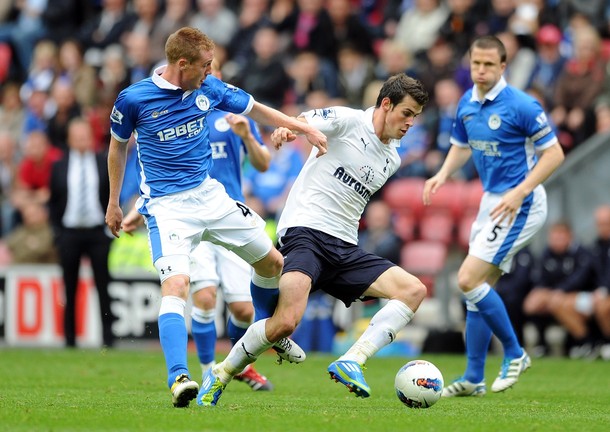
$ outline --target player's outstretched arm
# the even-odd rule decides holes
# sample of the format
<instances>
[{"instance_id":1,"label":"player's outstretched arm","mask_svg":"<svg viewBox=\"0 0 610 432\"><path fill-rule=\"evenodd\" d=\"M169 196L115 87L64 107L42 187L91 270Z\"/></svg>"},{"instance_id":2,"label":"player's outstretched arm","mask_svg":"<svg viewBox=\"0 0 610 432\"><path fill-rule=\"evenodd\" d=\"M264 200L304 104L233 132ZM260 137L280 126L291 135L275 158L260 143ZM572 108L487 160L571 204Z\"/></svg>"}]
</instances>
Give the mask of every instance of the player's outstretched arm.
<instances>
[{"instance_id":1,"label":"player's outstretched arm","mask_svg":"<svg viewBox=\"0 0 610 432\"><path fill-rule=\"evenodd\" d=\"M465 164L471 156L471 149L468 147L461 147L454 145L452 145L443 164L436 175L427 180L424 185L423 194L423 199L424 205L428 205L431 203L432 197L436 192L454 172Z\"/></svg>"},{"instance_id":2,"label":"player's outstretched arm","mask_svg":"<svg viewBox=\"0 0 610 432\"><path fill-rule=\"evenodd\" d=\"M305 135L308 141L319 150L318 156L325 154L327 150L327 139L324 134L306 122L300 121L296 118L288 116L281 112L258 102L254 102L254 105L249 114L251 118L261 124L272 126L289 128L292 131Z\"/></svg>"},{"instance_id":3,"label":"player's outstretched arm","mask_svg":"<svg viewBox=\"0 0 610 432\"><path fill-rule=\"evenodd\" d=\"M109 201L106 212L105 221L112 234L118 238L123 217L123 213L119 203L119 199L123 181L125 170L127 155L127 144L120 142L113 137L111 137L108 156L108 167L110 191Z\"/></svg>"},{"instance_id":4,"label":"player's outstretched arm","mask_svg":"<svg viewBox=\"0 0 610 432\"><path fill-rule=\"evenodd\" d=\"M260 172L264 172L269 169L271 160L271 155L266 146L262 145L264 143L258 141L251 128L249 119L241 115L229 113L225 117L233 132L241 138L247 150L247 156L250 162L255 169Z\"/></svg>"}]
</instances>

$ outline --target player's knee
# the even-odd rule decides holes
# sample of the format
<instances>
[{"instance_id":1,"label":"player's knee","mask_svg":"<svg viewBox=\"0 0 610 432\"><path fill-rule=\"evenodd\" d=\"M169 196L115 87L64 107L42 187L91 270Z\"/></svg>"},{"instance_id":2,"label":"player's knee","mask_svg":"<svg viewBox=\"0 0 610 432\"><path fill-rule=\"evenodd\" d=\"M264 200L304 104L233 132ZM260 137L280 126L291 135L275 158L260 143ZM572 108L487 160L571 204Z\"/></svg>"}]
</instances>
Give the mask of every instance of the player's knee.
<instances>
[{"instance_id":1,"label":"player's knee","mask_svg":"<svg viewBox=\"0 0 610 432\"><path fill-rule=\"evenodd\" d=\"M258 275L269 278L276 276L280 274L283 267L283 257L281 253L276 249L272 248L268 255L261 260L257 262L252 264L252 265Z\"/></svg>"},{"instance_id":2,"label":"player's knee","mask_svg":"<svg viewBox=\"0 0 610 432\"><path fill-rule=\"evenodd\" d=\"M247 323L252 322L254 315L254 308L251 302L234 302L229 305L229 309L236 320Z\"/></svg>"},{"instance_id":3,"label":"player's knee","mask_svg":"<svg viewBox=\"0 0 610 432\"><path fill-rule=\"evenodd\" d=\"M169 278L163 281L162 286L162 296L175 296L187 300L189 291L189 282L188 278L182 275L178 275Z\"/></svg>"},{"instance_id":4,"label":"player's knee","mask_svg":"<svg viewBox=\"0 0 610 432\"><path fill-rule=\"evenodd\" d=\"M415 278L414 280L410 280L407 286L407 295L409 300L415 302L419 305L428 294L428 287L419 279Z\"/></svg>"},{"instance_id":5,"label":"player's knee","mask_svg":"<svg viewBox=\"0 0 610 432\"><path fill-rule=\"evenodd\" d=\"M213 289L204 288L192 293L193 305L201 309L206 310L215 308L216 302L216 291Z\"/></svg>"}]
</instances>

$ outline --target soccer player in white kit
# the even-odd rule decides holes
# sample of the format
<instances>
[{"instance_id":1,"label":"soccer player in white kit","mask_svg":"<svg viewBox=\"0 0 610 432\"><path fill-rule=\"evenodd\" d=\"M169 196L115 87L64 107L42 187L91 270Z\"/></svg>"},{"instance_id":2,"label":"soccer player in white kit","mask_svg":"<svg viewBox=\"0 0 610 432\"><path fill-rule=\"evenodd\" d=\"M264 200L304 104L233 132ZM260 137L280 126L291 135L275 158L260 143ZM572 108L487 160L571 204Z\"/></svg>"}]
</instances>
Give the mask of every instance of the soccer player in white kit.
<instances>
[{"instance_id":1,"label":"soccer player in white kit","mask_svg":"<svg viewBox=\"0 0 610 432\"><path fill-rule=\"evenodd\" d=\"M430 203L439 187L472 156L483 185L484 191L478 214L471 231L469 251L458 272L458 285L465 298L467 308L465 338L467 365L464 375L443 389L443 397L464 396L483 396L486 392L484 377L485 360L493 332L503 344L504 358L500 372L491 387L493 392L501 392L513 386L521 374L531 366L531 359L519 343L502 300L493 287L504 272L510 271L512 259L519 250L529 243L545 222L547 213L546 195L542 184L564 160L564 154L542 108L534 98L507 84L503 76L506 65L506 48L496 36L484 36L474 41L470 50L471 77L475 85L463 95L459 103L450 140L452 146L439 172L425 183L423 194L424 205Z\"/></svg>"},{"instance_id":2,"label":"soccer player in white kit","mask_svg":"<svg viewBox=\"0 0 610 432\"><path fill-rule=\"evenodd\" d=\"M328 137L328 152L323 156L314 148L291 190L278 224L280 250L284 256L284 267L280 282L280 295L278 304L273 317L255 322L222 362L211 368L205 376L196 403L206 406L216 405L223 391L234 375L251 363L276 341L292 333L303 316L310 291L321 289L349 305L356 300L366 298L385 298L390 300L372 319L366 331L346 353L328 367L331 377L346 386L359 397L368 397L371 391L362 373L364 363L380 349L393 341L400 330L406 326L426 295L426 287L414 276L387 260L366 252L357 246L357 233L360 218L370 198L400 166L400 159L396 148L429 98L420 82L402 73L388 79L381 89L375 106L365 111L341 107L314 110L303 113L298 119L317 128ZM288 128L278 128L271 136L277 148L283 142L295 139L296 135Z\"/></svg>"},{"instance_id":3,"label":"soccer player in white kit","mask_svg":"<svg viewBox=\"0 0 610 432\"><path fill-rule=\"evenodd\" d=\"M207 174L213 162L206 117L214 109L240 114L247 114L259 124L290 127L304 134L323 155L326 150L326 137L313 127L257 102L246 92L210 76L214 50L214 42L198 29L183 27L168 37L165 49L168 64L156 69L153 75L120 91L111 114L111 136L108 160L110 184L110 197L106 213L106 222L112 233L118 237L123 217L119 198L125 170L127 142L133 132L138 154L140 196L136 206L146 220L152 257L160 278L162 295L158 321L160 342L165 357L168 381L174 407L186 407L197 394L199 386L190 377L187 365L187 333L184 312L189 291L190 254L201 240L211 241L233 251L254 267L253 281L257 280L267 287L276 285L283 263L282 255L275 249L264 229L264 220L246 206L231 199L222 185Z\"/></svg>"}]
</instances>

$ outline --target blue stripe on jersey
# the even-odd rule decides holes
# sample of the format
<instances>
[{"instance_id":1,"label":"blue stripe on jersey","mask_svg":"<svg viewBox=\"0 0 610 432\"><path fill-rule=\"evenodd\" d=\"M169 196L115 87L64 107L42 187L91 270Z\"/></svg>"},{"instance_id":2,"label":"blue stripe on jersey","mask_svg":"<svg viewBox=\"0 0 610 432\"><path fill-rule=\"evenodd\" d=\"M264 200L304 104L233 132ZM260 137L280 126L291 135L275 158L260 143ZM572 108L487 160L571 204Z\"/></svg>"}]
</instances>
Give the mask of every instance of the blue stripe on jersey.
<instances>
[{"instance_id":1,"label":"blue stripe on jersey","mask_svg":"<svg viewBox=\"0 0 610 432\"><path fill-rule=\"evenodd\" d=\"M149 238L152 255L152 260L154 264L159 257L163 256L162 247L162 243L160 239L160 234L158 229L158 225L155 217L149 214L148 210L146 208L146 202L138 209L139 213L143 215L146 220L149 234Z\"/></svg>"},{"instance_id":2,"label":"blue stripe on jersey","mask_svg":"<svg viewBox=\"0 0 610 432\"><path fill-rule=\"evenodd\" d=\"M137 142L139 167L138 180L144 198L162 196L195 188L205 179L212 165L212 152L209 141L209 129L206 118L214 108L240 114L247 112L252 104L252 97L242 90L224 83L212 76L208 76L200 88L189 93L178 88L174 88L157 75L133 84L119 93L111 117L111 131L113 136L121 141L127 141L134 131Z\"/></svg>"},{"instance_id":3,"label":"blue stripe on jersey","mask_svg":"<svg viewBox=\"0 0 610 432\"><path fill-rule=\"evenodd\" d=\"M523 202L520 210L516 217L516 219L503 243L492 260L493 264L498 266L504 259L523 229L524 227L530 212L534 198L534 191L527 196Z\"/></svg>"}]
</instances>

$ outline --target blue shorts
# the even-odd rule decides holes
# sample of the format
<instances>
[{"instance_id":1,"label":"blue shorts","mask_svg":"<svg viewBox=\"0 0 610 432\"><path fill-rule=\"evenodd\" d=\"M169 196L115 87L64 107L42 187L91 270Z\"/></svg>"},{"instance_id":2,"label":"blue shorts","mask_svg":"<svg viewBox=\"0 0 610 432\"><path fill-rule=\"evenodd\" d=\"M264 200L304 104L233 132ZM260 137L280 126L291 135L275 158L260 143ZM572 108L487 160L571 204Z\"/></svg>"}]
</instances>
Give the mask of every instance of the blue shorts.
<instances>
[{"instance_id":1,"label":"blue shorts","mask_svg":"<svg viewBox=\"0 0 610 432\"><path fill-rule=\"evenodd\" d=\"M357 300L366 300L362 295L386 270L397 265L386 259L365 251L357 246L317 230L301 227L295 227L287 230L286 234L281 237L279 250L284 257L283 273L297 271L309 276L312 281L312 291L321 290L340 300L347 306Z\"/></svg>"}]
</instances>

